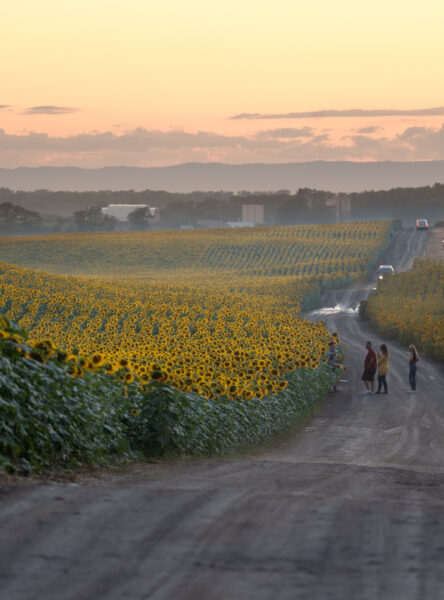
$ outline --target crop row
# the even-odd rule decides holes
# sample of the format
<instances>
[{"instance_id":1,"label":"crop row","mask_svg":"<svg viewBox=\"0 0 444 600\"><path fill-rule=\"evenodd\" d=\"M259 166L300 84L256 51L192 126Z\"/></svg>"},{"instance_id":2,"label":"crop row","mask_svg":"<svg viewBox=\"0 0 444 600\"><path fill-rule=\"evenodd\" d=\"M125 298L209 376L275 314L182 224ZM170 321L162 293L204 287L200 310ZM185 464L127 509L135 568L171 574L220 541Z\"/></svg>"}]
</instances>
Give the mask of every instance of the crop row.
<instances>
[{"instance_id":1,"label":"crop row","mask_svg":"<svg viewBox=\"0 0 444 600\"><path fill-rule=\"evenodd\" d=\"M123 232L22 237L18 238L0 237L0 255L3 261L34 269L41 269L61 274L90 275L97 277L128 277L157 279L159 271L172 272L191 270L193 276L200 269L215 271L233 270L240 274L255 274L272 275L277 273L273 269L288 269L288 274L297 275L300 271L299 265L305 264L306 270L315 263L318 273L341 271L360 275L371 257L380 247L388 242L391 223L387 222L364 222L294 227L267 227L246 229L185 231ZM340 268L331 268L335 262L340 262ZM327 270L323 266L325 261Z\"/></svg>"}]
</instances>

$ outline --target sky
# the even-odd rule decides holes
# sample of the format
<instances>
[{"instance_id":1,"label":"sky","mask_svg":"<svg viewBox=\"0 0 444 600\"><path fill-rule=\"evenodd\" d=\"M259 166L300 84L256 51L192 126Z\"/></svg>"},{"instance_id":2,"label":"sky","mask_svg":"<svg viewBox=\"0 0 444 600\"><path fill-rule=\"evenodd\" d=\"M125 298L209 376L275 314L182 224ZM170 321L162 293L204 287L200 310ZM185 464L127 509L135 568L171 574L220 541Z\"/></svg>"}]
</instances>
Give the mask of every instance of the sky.
<instances>
[{"instance_id":1,"label":"sky","mask_svg":"<svg viewBox=\"0 0 444 600\"><path fill-rule=\"evenodd\" d=\"M0 167L67 165L93 168L112 165L159 166L188 162L271 163L315 160L398 161L444 159L444 35L444 1L436 0L161 0L15 0L2 6L0 28Z\"/></svg>"}]
</instances>

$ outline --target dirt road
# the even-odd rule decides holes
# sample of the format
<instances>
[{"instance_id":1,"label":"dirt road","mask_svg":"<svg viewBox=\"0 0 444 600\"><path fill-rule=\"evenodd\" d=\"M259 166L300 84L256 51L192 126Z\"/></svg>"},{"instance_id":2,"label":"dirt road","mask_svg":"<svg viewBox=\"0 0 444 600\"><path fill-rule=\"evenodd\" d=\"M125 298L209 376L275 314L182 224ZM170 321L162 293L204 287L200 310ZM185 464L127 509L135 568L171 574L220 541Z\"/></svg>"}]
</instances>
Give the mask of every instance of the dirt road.
<instances>
[{"instance_id":1,"label":"dirt road","mask_svg":"<svg viewBox=\"0 0 444 600\"><path fill-rule=\"evenodd\" d=\"M134 471L79 483L38 483L2 486L0 502L0 597L5 600L98 600L145 599L212 600L233 599L435 600L444 597L444 369L431 361L420 359L417 394L408 394L408 355L406 349L390 343L392 357L388 396L363 396L360 378L367 337L377 344L384 341L361 325L356 312L357 302L366 296L372 284L330 294L324 310L309 316L327 320L330 328L338 331L347 345L347 380L341 383L339 393L329 395L324 410L285 442L256 454L234 459L183 461L170 465L140 467ZM414 255L423 255L425 234L405 230L399 234L384 261L399 269L408 268Z\"/></svg>"}]
</instances>

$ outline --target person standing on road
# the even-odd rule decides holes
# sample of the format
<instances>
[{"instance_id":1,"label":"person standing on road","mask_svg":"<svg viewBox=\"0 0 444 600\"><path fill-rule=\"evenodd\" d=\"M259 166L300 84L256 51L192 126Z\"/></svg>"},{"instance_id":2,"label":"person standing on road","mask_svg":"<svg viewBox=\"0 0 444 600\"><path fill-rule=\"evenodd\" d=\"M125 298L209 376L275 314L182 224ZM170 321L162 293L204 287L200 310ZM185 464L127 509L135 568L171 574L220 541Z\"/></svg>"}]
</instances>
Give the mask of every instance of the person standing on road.
<instances>
[{"instance_id":1,"label":"person standing on road","mask_svg":"<svg viewBox=\"0 0 444 600\"><path fill-rule=\"evenodd\" d=\"M329 348L326 355L327 359L328 365L335 375L334 383L332 387L328 392L333 392L337 391L336 386L336 373L338 366L338 359L336 349L336 344L333 340L329 344Z\"/></svg>"},{"instance_id":2,"label":"person standing on road","mask_svg":"<svg viewBox=\"0 0 444 600\"><path fill-rule=\"evenodd\" d=\"M415 346L412 343L409 347L410 354L409 363L409 380L411 388L408 393L416 393L416 379L417 363L419 360L419 356Z\"/></svg>"},{"instance_id":3,"label":"person standing on road","mask_svg":"<svg viewBox=\"0 0 444 600\"><path fill-rule=\"evenodd\" d=\"M372 348L372 344L369 340L366 343L367 354L364 363L364 371L362 376L366 389L365 394L374 394L374 379L377 369L377 357L375 352Z\"/></svg>"},{"instance_id":4,"label":"person standing on road","mask_svg":"<svg viewBox=\"0 0 444 600\"><path fill-rule=\"evenodd\" d=\"M377 354L378 374L378 389L376 393L380 394L383 386L384 388L384 394L388 394L388 388L386 380L386 376L389 370L389 353L386 344L381 344L379 353Z\"/></svg>"}]
</instances>

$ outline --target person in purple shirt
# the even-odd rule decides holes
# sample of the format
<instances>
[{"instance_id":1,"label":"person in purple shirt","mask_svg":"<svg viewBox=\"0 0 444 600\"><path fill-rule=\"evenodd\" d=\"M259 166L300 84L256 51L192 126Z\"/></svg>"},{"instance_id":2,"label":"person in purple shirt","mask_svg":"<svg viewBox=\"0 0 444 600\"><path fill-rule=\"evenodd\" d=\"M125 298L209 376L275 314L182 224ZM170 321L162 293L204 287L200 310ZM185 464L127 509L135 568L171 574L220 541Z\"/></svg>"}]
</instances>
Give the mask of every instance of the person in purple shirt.
<instances>
[{"instance_id":1,"label":"person in purple shirt","mask_svg":"<svg viewBox=\"0 0 444 600\"><path fill-rule=\"evenodd\" d=\"M370 341L367 341L366 344L367 354L364 361L364 371L362 377L364 383L366 388L365 394L374 394L374 380L377 369L377 357L375 352L372 348L372 345Z\"/></svg>"}]
</instances>

